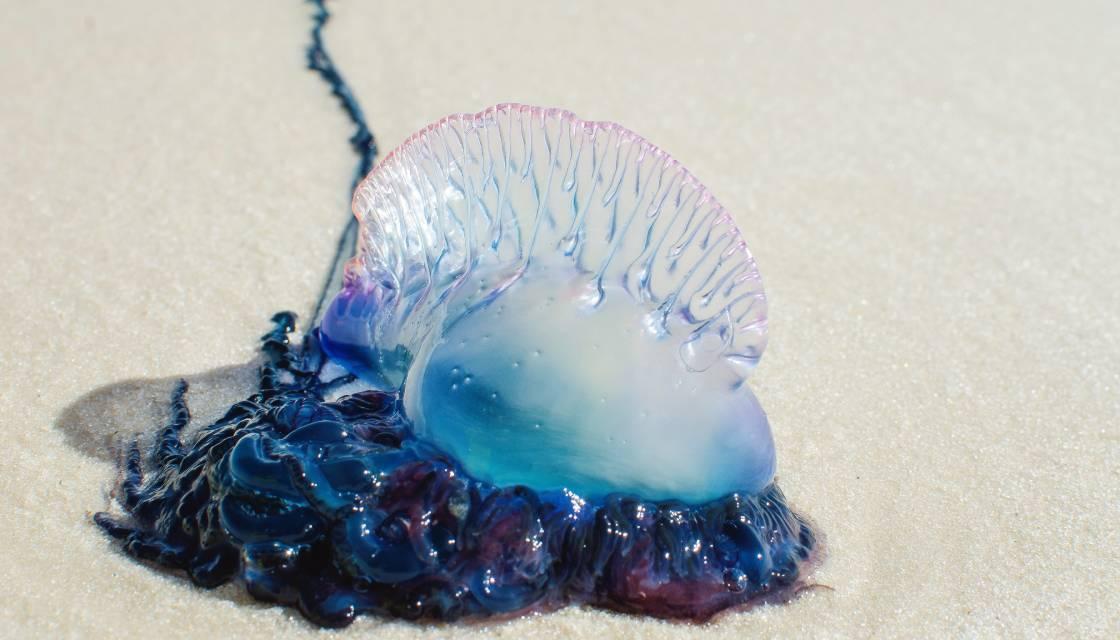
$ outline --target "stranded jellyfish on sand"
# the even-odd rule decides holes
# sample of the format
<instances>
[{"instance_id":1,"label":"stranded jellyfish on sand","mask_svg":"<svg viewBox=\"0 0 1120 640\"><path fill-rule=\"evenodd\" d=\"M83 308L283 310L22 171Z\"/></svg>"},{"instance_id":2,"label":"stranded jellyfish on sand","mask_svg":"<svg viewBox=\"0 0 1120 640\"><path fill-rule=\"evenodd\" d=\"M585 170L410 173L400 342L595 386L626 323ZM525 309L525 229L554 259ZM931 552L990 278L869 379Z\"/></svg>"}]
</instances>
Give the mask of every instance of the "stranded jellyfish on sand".
<instances>
[{"instance_id":1,"label":"stranded jellyfish on sand","mask_svg":"<svg viewBox=\"0 0 1120 640\"><path fill-rule=\"evenodd\" d=\"M360 223L359 250L347 267L342 289L298 347L288 343L295 316L280 313L264 341L259 390L216 422L188 434L184 383L173 398L173 416L147 454L135 444L125 457L118 495L122 513L95 517L133 555L186 571L195 582L209 588L237 578L259 599L292 605L320 624L341 627L363 612L435 621L485 617L582 604L660 617L705 620L723 609L795 593L820 548L810 524L789 508L774 482L775 452L767 418L745 381L765 347L766 305L758 270L730 215L680 164L640 137L615 124L582 121L566 111L503 104L477 114L450 116L414 135L378 165L356 189L353 209Z\"/></svg>"}]
</instances>

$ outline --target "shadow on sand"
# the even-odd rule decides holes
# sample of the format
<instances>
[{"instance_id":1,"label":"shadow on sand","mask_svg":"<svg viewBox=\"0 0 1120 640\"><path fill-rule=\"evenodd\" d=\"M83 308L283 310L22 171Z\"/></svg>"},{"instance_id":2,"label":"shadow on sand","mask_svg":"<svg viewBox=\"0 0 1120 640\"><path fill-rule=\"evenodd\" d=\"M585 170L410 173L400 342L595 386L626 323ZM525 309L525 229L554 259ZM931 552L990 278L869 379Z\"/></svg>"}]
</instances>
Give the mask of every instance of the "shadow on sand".
<instances>
[{"instance_id":1,"label":"shadow on sand","mask_svg":"<svg viewBox=\"0 0 1120 640\"><path fill-rule=\"evenodd\" d=\"M191 375L151 379L130 379L99 387L83 395L64 409L54 425L63 435L67 444L87 456L116 463L122 447L139 438L142 444L154 434L168 421L171 395L179 380L186 380L189 385L188 395L192 419L186 431L192 431L217 419L234 403L251 395L255 390L259 360L248 364L227 366Z\"/></svg>"}]
</instances>

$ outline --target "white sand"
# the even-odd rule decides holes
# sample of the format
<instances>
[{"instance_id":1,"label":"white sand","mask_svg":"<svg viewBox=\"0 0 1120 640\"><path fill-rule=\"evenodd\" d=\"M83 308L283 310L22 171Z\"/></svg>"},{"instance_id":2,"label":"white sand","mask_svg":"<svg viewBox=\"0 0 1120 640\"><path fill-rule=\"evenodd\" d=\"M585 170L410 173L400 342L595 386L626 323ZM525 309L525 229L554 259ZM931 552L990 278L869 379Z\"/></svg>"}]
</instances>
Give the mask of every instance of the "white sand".
<instances>
[{"instance_id":1,"label":"white sand","mask_svg":"<svg viewBox=\"0 0 1120 640\"><path fill-rule=\"evenodd\" d=\"M550 3L546 13L525 13L526 3L407 7L353 2L338 6L328 40L386 150L437 116L510 100L568 107L583 117L619 120L675 154L738 215L766 278L772 313L771 345L753 384L775 427L781 487L826 533L831 553L815 579L828 586L793 603L728 616L701 630L712 637L1120 636L1120 287L1120 3L950 8L725 6L688 2L672 10L636 1L621 5ZM105 507L113 468L100 450L109 434L158 424L174 377L188 373L196 415L211 416L244 391L257 339L273 310L309 306L340 223L351 166L347 123L319 80L302 68L308 9L296 3L189 1L157 13L142 1L6 3L0 23L0 262L3 266L0 359L0 636L214 637L289 638L317 633L293 611L247 603L237 587L207 592L123 557L89 522L89 512ZM365 618L341 636L670 637L696 634L699 628L571 608L502 625L429 628Z\"/></svg>"}]
</instances>

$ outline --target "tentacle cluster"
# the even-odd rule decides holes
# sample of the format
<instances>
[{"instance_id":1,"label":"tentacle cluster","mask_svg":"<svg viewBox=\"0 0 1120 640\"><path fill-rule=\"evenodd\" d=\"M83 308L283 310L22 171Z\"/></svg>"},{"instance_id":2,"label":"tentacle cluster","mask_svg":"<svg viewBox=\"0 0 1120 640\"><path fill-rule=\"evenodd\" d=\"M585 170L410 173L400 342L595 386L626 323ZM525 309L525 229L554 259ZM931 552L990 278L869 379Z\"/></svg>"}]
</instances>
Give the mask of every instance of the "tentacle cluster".
<instances>
[{"instance_id":1,"label":"tentacle cluster","mask_svg":"<svg viewBox=\"0 0 1120 640\"><path fill-rule=\"evenodd\" d=\"M259 393L233 406L222 418L183 441L183 432L190 419L184 381L173 392L170 421L146 454L134 443L123 461L118 497L124 516L97 513L94 520L131 555L186 572L197 585L210 588L239 577L256 598L298 607L309 619L326 626L345 626L360 612L436 621L501 615L578 603L655 616L703 620L723 609L795 589L818 544L809 525L787 507L779 489L772 484L757 496L734 494L703 505L648 501L617 494L592 503L568 492L535 492L525 487L498 487L473 479L450 457L414 436L395 394L363 392L328 401L333 390L353 377L324 381L323 360L314 332L298 350L287 343L295 316L279 313L275 329L264 337Z\"/></svg>"}]
</instances>

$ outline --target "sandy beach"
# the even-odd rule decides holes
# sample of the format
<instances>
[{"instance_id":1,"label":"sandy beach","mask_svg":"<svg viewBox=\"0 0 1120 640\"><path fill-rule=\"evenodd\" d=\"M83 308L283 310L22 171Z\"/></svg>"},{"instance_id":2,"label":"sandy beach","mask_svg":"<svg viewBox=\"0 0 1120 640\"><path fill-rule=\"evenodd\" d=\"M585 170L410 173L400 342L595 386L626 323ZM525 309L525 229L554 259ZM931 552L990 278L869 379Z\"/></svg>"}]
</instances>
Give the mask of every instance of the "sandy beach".
<instances>
[{"instance_id":1,"label":"sandy beach","mask_svg":"<svg viewBox=\"0 0 1120 640\"><path fill-rule=\"evenodd\" d=\"M618 121L675 155L733 212L762 270L770 303L770 346L751 382L774 427L781 489L826 535L829 556L812 576L817 588L787 605L762 606L697 627L577 608L497 624L424 626L365 617L337 637L671 638L838 637L1120 637L1120 236L1120 4L1103 2L927 6L692 2L678 5L580 2L530 8L525 3L336 3L325 36L385 153L438 117L509 101L564 107L585 118ZM251 390L258 339L276 310L309 311L345 217L352 167L349 122L303 59L312 9L301 1L171 2L157 8L136 1L5 3L0 64L0 266L0 319L8 334L0 345L0 637L225 637L281 639L323 635L292 610L255 603L236 585L210 591L124 556L91 522L91 513L107 508L114 472L111 443L163 422L174 381L186 377L196 423L212 419Z\"/></svg>"}]
</instances>

